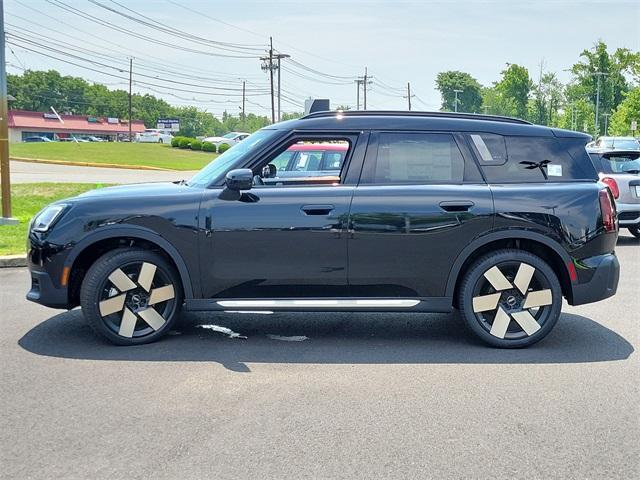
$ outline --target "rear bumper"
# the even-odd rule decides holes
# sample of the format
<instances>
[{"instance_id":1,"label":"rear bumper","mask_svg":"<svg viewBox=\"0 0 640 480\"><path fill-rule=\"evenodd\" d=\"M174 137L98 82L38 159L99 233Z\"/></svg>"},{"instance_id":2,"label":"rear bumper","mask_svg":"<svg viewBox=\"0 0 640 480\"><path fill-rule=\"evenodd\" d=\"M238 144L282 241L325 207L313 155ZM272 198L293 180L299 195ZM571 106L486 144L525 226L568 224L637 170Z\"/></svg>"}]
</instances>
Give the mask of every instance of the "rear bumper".
<instances>
[{"instance_id":1,"label":"rear bumper","mask_svg":"<svg viewBox=\"0 0 640 480\"><path fill-rule=\"evenodd\" d=\"M640 203L627 203L617 202L616 205L617 212L619 225L623 227L629 226L640 225Z\"/></svg>"},{"instance_id":2,"label":"rear bumper","mask_svg":"<svg viewBox=\"0 0 640 480\"><path fill-rule=\"evenodd\" d=\"M612 296L616 293L619 279L619 262L615 254L608 254L584 259L580 262L580 269L585 270L591 270L588 281L578 284L573 285L573 292L572 299L568 302L572 305L580 305L594 302L608 298Z\"/></svg>"}]
</instances>

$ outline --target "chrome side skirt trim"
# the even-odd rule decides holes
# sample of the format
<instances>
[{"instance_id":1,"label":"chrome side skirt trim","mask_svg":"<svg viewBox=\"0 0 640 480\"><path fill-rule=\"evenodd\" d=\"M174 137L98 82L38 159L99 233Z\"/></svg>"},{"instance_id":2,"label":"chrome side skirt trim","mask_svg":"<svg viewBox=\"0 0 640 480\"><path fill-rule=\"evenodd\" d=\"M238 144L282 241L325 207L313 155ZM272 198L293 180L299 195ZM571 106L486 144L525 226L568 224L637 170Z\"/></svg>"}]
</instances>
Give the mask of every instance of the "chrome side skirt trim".
<instances>
[{"instance_id":1,"label":"chrome side skirt trim","mask_svg":"<svg viewBox=\"0 0 640 480\"><path fill-rule=\"evenodd\" d=\"M357 308L370 307L393 308L410 308L419 304L421 300L409 299L348 299L344 300L334 299L326 300L224 300L215 302L220 306L226 308L330 308Z\"/></svg>"}]
</instances>

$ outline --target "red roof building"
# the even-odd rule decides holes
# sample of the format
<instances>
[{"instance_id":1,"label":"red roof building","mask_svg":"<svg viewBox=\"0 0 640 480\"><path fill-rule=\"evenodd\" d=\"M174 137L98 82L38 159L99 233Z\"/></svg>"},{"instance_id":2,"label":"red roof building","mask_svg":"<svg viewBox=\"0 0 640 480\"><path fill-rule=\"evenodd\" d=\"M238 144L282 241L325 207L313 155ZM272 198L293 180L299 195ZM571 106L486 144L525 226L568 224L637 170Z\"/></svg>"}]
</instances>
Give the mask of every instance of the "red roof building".
<instances>
[{"instance_id":1,"label":"red roof building","mask_svg":"<svg viewBox=\"0 0 640 480\"><path fill-rule=\"evenodd\" d=\"M47 137L53 140L75 137L80 138L92 136L96 136L111 140L117 140L119 136L128 135L129 131L129 125L127 120L108 117L95 117L84 115L60 115L60 119L55 113L18 110L10 110L8 119L9 129L9 142L21 142L30 137ZM146 129L143 121L135 120L132 123L132 134L141 133Z\"/></svg>"}]
</instances>

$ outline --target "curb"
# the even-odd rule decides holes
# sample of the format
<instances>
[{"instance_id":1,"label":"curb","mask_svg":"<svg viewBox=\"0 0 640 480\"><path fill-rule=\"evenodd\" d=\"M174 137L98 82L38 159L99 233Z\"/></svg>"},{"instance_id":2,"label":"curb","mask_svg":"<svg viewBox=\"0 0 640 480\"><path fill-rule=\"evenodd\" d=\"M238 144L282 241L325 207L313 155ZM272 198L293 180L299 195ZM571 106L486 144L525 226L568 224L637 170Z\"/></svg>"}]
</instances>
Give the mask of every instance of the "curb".
<instances>
[{"instance_id":1,"label":"curb","mask_svg":"<svg viewBox=\"0 0 640 480\"><path fill-rule=\"evenodd\" d=\"M25 254L21 254L19 255L14 255L0 256L0 268L13 267L23 267L27 266L27 259Z\"/></svg>"},{"instance_id":2,"label":"curb","mask_svg":"<svg viewBox=\"0 0 640 480\"><path fill-rule=\"evenodd\" d=\"M22 162L35 163L53 164L57 165L76 166L111 168L142 170L167 171L180 171L176 170L158 167L121 164L101 163L83 162L71 161L51 160L16 157L10 157L10 160Z\"/></svg>"}]
</instances>

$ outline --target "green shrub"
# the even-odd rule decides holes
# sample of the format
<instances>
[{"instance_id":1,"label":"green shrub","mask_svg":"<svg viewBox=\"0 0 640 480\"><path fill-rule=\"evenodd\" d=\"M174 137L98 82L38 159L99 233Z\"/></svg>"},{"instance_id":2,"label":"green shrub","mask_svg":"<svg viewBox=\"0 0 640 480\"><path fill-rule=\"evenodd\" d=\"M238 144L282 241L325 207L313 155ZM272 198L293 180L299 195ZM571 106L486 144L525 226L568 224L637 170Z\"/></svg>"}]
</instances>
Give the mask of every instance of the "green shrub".
<instances>
[{"instance_id":1,"label":"green shrub","mask_svg":"<svg viewBox=\"0 0 640 480\"><path fill-rule=\"evenodd\" d=\"M225 152L230 148L231 148L228 144L224 143L222 144L220 144L217 149L220 154L224 153Z\"/></svg>"},{"instance_id":2,"label":"green shrub","mask_svg":"<svg viewBox=\"0 0 640 480\"><path fill-rule=\"evenodd\" d=\"M180 141L185 137L178 136L176 136L172 138L171 142L171 146L175 148L180 146Z\"/></svg>"},{"instance_id":3,"label":"green shrub","mask_svg":"<svg viewBox=\"0 0 640 480\"><path fill-rule=\"evenodd\" d=\"M192 140L190 144L190 149L200 151L202 148L202 143L200 140L194 139L196 140Z\"/></svg>"},{"instance_id":4,"label":"green shrub","mask_svg":"<svg viewBox=\"0 0 640 480\"><path fill-rule=\"evenodd\" d=\"M202 145L202 151L216 153L217 149L215 144L208 142L203 142Z\"/></svg>"},{"instance_id":5,"label":"green shrub","mask_svg":"<svg viewBox=\"0 0 640 480\"><path fill-rule=\"evenodd\" d=\"M186 149L189 148L191 142L195 140L194 139L187 137L182 137L179 142L178 146L182 149Z\"/></svg>"}]
</instances>

